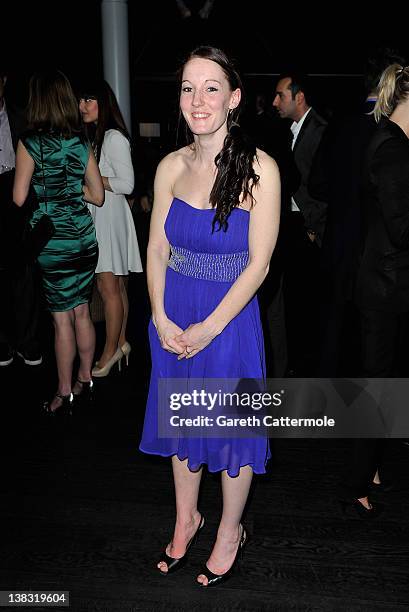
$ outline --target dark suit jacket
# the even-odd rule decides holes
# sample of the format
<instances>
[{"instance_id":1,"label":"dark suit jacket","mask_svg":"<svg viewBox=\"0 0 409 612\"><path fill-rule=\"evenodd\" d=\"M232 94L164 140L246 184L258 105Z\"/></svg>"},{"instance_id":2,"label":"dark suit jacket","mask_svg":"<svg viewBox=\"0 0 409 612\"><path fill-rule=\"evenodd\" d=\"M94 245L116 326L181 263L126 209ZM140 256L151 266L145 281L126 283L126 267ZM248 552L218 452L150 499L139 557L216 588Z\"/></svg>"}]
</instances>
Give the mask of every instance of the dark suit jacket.
<instances>
[{"instance_id":1,"label":"dark suit jacket","mask_svg":"<svg viewBox=\"0 0 409 612\"><path fill-rule=\"evenodd\" d=\"M294 160L301 177L301 181L297 190L292 194L296 203L304 217L306 229L310 229L316 232L317 236L317 244L321 246L325 225L327 203L314 198L309 191L309 182L311 169L320 143L328 123L312 108L304 120L293 150Z\"/></svg>"},{"instance_id":2,"label":"dark suit jacket","mask_svg":"<svg viewBox=\"0 0 409 612\"><path fill-rule=\"evenodd\" d=\"M409 311L409 139L397 124L385 118L379 124L368 148L364 168L365 210L365 241L361 264L358 271L356 295L358 305L364 309L397 312Z\"/></svg>"},{"instance_id":3,"label":"dark suit jacket","mask_svg":"<svg viewBox=\"0 0 409 612\"><path fill-rule=\"evenodd\" d=\"M329 299L333 302L342 303L353 298L356 275L362 249L362 197L362 174L367 147L376 129L376 121L371 113L374 104L366 103L354 113L338 115L332 118L320 144L310 176L309 190L312 196L328 204L325 230L322 247L321 267L324 275L323 280L330 294Z\"/></svg>"}]
</instances>

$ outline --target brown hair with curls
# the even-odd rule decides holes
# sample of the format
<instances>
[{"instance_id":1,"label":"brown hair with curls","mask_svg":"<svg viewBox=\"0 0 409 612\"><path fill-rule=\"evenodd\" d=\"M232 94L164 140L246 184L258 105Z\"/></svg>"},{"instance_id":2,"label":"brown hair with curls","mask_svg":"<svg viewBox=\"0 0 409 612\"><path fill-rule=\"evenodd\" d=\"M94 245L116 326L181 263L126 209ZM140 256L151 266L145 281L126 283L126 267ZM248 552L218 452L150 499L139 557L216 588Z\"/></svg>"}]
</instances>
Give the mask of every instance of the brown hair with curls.
<instances>
[{"instance_id":1,"label":"brown hair with curls","mask_svg":"<svg viewBox=\"0 0 409 612\"><path fill-rule=\"evenodd\" d=\"M238 121L241 111L243 96L239 105L230 111L227 117L227 125L228 133L225 138L222 150L218 154L215 159L217 173L213 187L210 194L210 203L216 211L212 226L214 231L217 223L218 231L222 228L225 232L228 227L228 218L232 210L240 204L242 193L245 200L248 196L251 200L251 207L256 202L252 192L260 177L254 171L253 164L256 154L256 147L246 136L240 127ZM241 79L232 62L222 50L209 46L200 46L192 51L178 71L178 81L181 86L183 67L192 59L197 58L208 59L218 64L223 70L232 91L239 88L243 95L243 87ZM187 144L193 144L194 137L187 124L185 123Z\"/></svg>"}]
</instances>

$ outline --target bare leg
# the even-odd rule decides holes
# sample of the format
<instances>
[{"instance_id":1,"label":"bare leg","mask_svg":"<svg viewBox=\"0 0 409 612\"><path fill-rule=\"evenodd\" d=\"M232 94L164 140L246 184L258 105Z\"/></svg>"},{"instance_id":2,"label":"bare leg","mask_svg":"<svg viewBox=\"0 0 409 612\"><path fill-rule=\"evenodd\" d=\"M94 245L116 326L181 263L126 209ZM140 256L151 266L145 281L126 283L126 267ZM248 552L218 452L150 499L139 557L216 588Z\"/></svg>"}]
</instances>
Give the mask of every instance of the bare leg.
<instances>
[{"instance_id":1,"label":"bare leg","mask_svg":"<svg viewBox=\"0 0 409 612\"><path fill-rule=\"evenodd\" d=\"M86 382L91 380L91 371L95 348L95 329L90 317L88 302L77 306L74 310L74 320L76 339L80 360L80 364L78 374L78 380ZM77 384L73 388L74 393L81 393L81 386Z\"/></svg>"},{"instance_id":2,"label":"bare leg","mask_svg":"<svg viewBox=\"0 0 409 612\"><path fill-rule=\"evenodd\" d=\"M241 534L240 523L242 515L248 496L252 480L253 472L251 466L246 466L241 468L239 475L233 478L228 476L227 471L222 471L223 512L220 524L218 530L216 542L207 563L209 570L216 574L221 575L227 572L233 563L239 545ZM202 584L207 585L208 580L206 576L200 574L197 579Z\"/></svg>"},{"instance_id":3,"label":"bare leg","mask_svg":"<svg viewBox=\"0 0 409 612\"><path fill-rule=\"evenodd\" d=\"M369 500L368 496L366 496L362 498L358 498L358 500L366 509L370 510L372 509L372 505L370 501ZM376 484L380 484L380 482L379 473L377 469L376 472L373 478L373 482Z\"/></svg>"},{"instance_id":4,"label":"bare leg","mask_svg":"<svg viewBox=\"0 0 409 612\"><path fill-rule=\"evenodd\" d=\"M176 499L176 521L174 534L171 543L167 546L166 553L169 557L180 558L185 554L187 544L195 533L199 525L201 518L200 514L197 509L197 503L202 471L202 469L195 472L190 471L187 465L187 460L181 461L176 456L172 456L172 462ZM167 573L167 564L161 560L157 567L163 572Z\"/></svg>"},{"instance_id":5,"label":"bare leg","mask_svg":"<svg viewBox=\"0 0 409 612\"><path fill-rule=\"evenodd\" d=\"M97 279L98 289L104 304L104 308L106 327L106 339L103 352L99 360L98 367L102 369L112 357L118 348L118 344L123 322L124 313L119 281L120 277L110 272L97 273Z\"/></svg>"},{"instance_id":6,"label":"bare leg","mask_svg":"<svg viewBox=\"0 0 409 612\"><path fill-rule=\"evenodd\" d=\"M373 482L376 484L381 484L379 473L379 471L377 470L373 479Z\"/></svg>"},{"instance_id":7,"label":"bare leg","mask_svg":"<svg viewBox=\"0 0 409 612\"><path fill-rule=\"evenodd\" d=\"M126 331L128 318L129 308L129 304L127 291L127 287L125 281L126 277L119 277L119 285L122 302L123 308L123 317L122 326L119 339L119 346L121 347L125 344L126 340Z\"/></svg>"},{"instance_id":8,"label":"bare leg","mask_svg":"<svg viewBox=\"0 0 409 612\"><path fill-rule=\"evenodd\" d=\"M372 509L372 505L369 500L368 496L366 496L362 498L357 498L360 503L367 509L370 510Z\"/></svg>"},{"instance_id":9,"label":"bare leg","mask_svg":"<svg viewBox=\"0 0 409 612\"><path fill-rule=\"evenodd\" d=\"M58 392L64 396L68 395L71 391L73 362L76 354L76 343L74 327L74 310L70 310L62 312L52 312L55 332L55 350L58 374ZM62 400L56 396L50 404L50 410L53 411L61 405Z\"/></svg>"}]
</instances>

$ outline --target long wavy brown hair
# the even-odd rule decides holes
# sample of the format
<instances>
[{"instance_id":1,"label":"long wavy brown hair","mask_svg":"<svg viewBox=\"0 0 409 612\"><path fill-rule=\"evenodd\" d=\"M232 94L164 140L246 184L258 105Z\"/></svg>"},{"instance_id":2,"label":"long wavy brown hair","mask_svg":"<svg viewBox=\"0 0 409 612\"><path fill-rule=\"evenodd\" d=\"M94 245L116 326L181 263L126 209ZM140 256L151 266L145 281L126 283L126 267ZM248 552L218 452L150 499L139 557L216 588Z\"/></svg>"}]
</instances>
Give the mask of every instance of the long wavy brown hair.
<instances>
[{"instance_id":1,"label":"long wavy brown hair","mask_svg":"<svg viewBox=\"0 0 409 612\"><path fill-rule=\"evenodd\" d=\"M222 50L211 46L200 46L192 51L182 65L178 72L179 91L180 91L184 66L193 58L207 59L216 62L222 69L233 92L238 88L243 92L240 104L229 112L227 119L227 125L228 133L225 138L222 150L218 154L215 159L217 174L210 195L210 203L216 211L213 221L213 228L227 230L229 216L232 210L240 205L242 193L245 200L249 196L252 207L256 201L252 192L259 179L253 168L253 163L256 156L256 147L246 136L238 122L243 104L244 94L242 81L233 63ZM189 145L194 141L194 136L185 121L186 140Z\"/></svg>"}]
</instances>

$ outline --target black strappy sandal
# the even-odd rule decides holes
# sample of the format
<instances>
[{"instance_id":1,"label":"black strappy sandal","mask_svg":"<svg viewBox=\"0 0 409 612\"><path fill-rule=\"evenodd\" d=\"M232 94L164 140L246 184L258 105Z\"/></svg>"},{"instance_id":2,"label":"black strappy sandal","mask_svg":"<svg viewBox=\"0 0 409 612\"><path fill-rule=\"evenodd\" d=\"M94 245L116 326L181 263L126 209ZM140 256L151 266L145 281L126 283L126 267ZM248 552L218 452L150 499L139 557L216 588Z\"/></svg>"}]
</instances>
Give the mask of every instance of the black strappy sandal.
<instances>
[{"instance_id":1,"label":"black strappy sandal","mask_svg":"<svg viewBox=\"0 0 409 612\"><path fill-rule=\"evenodd\" d=\"M78 383L81 387L81 390L77 393L73 393L74 400L91 400L92 398L94 383L92 379L88 381L83 381L79 379L75 380L74 388Z\"/></svg>"},{"instance_id":2,"label":"black strappy sandal","mask_svg":"<svg viewBox=\"0 0 409 612\"><path fill-rule=\"evenodd\" d=\"M180 558L173 558L167 555L165 550L162 555L158 563L163 562L167 563L168 570L164 572L158 568L161 574L166 575L175 571L182 568L185 564L187 560L188 552L197 541L199 536L199 534L203 527L205 522L204 516L201 514L201 519L198 527L196 532L187 544L185 554Z\"/></svg>"},{"instance_id":3,"label":"black strappy sandal","mask_svg":"<svg viewBox=\"0 0 409 612\"><path fill-rule=\"evenodd\" d=\"M227 581L231 577L238 562L242 558L243 554L243 549L248 540L247 532L242 525L242 532L239 543L237 551L233 562L230 568L224 574L218 575L210 571L206 563L198 575L204 575L208 579L208 583L206 584L196 581L198 585L205 588L217 585Z\"/></svg>"},{"instance_id":4,"label":"black strappy sandal","mask_svg":"<svg viewBox=\"0 0 409 612\"><path fill-rule=\"evenodd\" d=\"M43 408L47 415L54 416L65 414L72 414L72 409L73 401L74 397L72 392L67 395L62 395L61 393L57 392L51 400L44 403ZM55 398L61 399L61 404L53 410L51 408L52 403Z\"/></svg>"}]
</instances>

